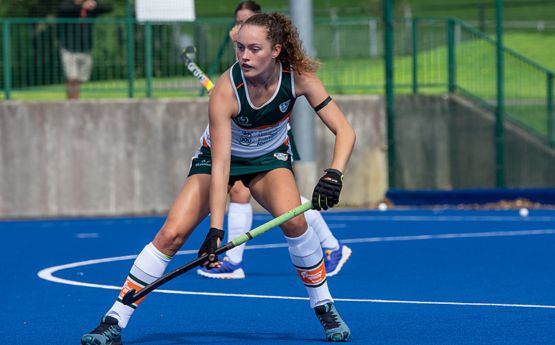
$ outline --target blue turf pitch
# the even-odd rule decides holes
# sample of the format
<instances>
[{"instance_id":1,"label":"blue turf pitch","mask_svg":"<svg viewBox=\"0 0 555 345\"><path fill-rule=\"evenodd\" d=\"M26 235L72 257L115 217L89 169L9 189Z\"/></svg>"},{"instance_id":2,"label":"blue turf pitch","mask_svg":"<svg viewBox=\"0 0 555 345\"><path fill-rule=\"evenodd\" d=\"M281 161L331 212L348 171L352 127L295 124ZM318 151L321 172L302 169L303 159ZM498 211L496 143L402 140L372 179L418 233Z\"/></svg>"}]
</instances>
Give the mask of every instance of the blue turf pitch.
<instances>
[{"instance_id":1,"label":"blue turf pitch","mask_svg":"<svg viewBox=\"0 0 555 345\"><path fill-rule=\"evenodd\" d=\"M529 217L520 217L517 211L408 210L384 212L374 211L330 212L323 214L335 234L352 248L354 254L339 275L329 278L329 285L338 307L353 332L352 344L555 344L555 210L531 210ZM3 304L0 310L0 337L4 344L78 344L81 334L96 326L100 317L112 304L136 254L148 243L163 221L161 217L115 218L31 221L0 221L0 231L4 240L0 258ZM323 343L323 332L306 299L306 294L293 269L280 231L276 229L249 242L244 263L247 279L238 281L217 281L201 278L191 271L160 288L166 293L154 293L140 306L124 333L124 344L308 344ZM171 264L169 271L191 260L208 225L204 222ZM255 215L255 226L270 219L268 215Z\"/></svg>"}]
</instances>

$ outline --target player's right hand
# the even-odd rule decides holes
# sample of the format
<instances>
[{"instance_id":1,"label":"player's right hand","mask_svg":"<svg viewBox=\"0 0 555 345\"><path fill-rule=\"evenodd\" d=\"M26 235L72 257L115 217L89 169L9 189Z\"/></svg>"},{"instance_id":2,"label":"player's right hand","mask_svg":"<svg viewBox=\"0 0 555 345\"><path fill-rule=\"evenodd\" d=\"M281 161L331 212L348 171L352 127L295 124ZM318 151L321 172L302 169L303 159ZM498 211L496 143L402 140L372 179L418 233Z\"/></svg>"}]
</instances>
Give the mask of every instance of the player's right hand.
<instances>
[{"instance_id":1,"label":"player's right hand","mask_svg":"<svg viewBox=\"0 0 555 345\"><path fill-rule=\"evenodd\" d=\"M202 244L198 252L198 258L205 254L208 254L208 259L200 264L210 269L217 267L220 265L218 257L215 253L224 237L224 231L220 229L214 228L210 228L203 243Z\"/></svg>"}]
</instances>

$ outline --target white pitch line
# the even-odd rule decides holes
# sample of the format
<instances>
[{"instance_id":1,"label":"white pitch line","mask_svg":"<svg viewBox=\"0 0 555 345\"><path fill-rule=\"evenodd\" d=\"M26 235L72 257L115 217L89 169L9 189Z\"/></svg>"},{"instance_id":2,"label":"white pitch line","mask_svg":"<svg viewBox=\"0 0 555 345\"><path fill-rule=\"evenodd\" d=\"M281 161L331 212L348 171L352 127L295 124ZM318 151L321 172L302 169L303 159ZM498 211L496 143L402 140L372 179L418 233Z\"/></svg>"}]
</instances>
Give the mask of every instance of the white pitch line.
<instances>
[{"instance_id":1,"label":"white pitch line","mask_svg":"<svg viewBox=\"0 0 555 345\"><path fill-rule=\"evenodd\" d=\"M83 239L94 238L98 238L99 236L99 234L97 233L78 233L77 235L76 233L76 238Z\"/></svg>"},{"instance_id":2,"label":"white pitch line","mask_svg":"<svg viewBox=\"0 0 555 345\"><path fill-rule=\"evenodd\" d=\"M363 243L389 241L406 241L440 239L492 237L525 236L538 235L555 234L555 229L540 229L538 230L512 231L497 231L470 233L424 235L359 238L342 240L343 243ZM56 283L76 286L116 290L120 290L122 286L89 283L65 279L54 276L54 273L67 269L103 263L136 259L137 255L128 255L124 256L89 260L49 267L38 272L37 275L42 279ZM527 304L501 303L430 301L398 300L369 299L337 298L333 300L345 302L402 304L463 306L486 307L527 308L555 309L555 305ZM222 297L256 298L261 299L304 300L309 300L306 297L226 293L171 290L158 289L153 291L157 293ZM245 247L250 250L287 247L287 243L274 243L276 244L253 245ZM186 250L180 251L175 255L196 254L197 250Z\"/></svg>"},{"instance_id":3,"label":"white pitch line","mask_svg":"<svg viewBox=\"0 0 555 345\"><path fill-rule=\"evenodd\" d=\"M405 304L430 305L472 306L479 307L500 307L523 308L555 309L555 305L522 304L494 303L472 302L425 301L405 300L366 299L338 298L334 298L334 301L348 302L371 303ZM310 300L306 297L289 296L269 295L246 294L228 293L201 292L189 291L165 290L154 290L154 292L170 294L191 295L196 295L218 297L233 297L246 298L269 299L294 300ZM119 286L118 290L122 288Z\"/></svg>"},{"instance_id":4,"label":"white pitch line","mask_svg":"<svg viewBox=\"0 0 555 345\"><path fill-rule=\"evenodd\" d=\"M444 234L422 235L400 236L373 237L349 239L341 239L341 243L361 243L380 242L403 241L429 240L436 239L476 238L495 237L531 236L532 235L548 235L555 234L555 229L539 229L537 230L509 231L493 231L485 232L463 233L448 233ZM287 243L277 243L273 244L251 245L245 247L246 250L260 249L283 248L287 247Z\"/></svg>"},{"instance_id":5,"label":"white pitch line","mask_svg":"<svg viewBox=\"0 0 555 345\"><path fill-rule=\"evenodd\" d=\"M499 237L525 236L538 235L546 235L555 234L555 229L540 229L536 230L512 231L492 231L486 232L464 233L453 233L429 235L396 236L376 237L340 240L343 243L363 243L374 242L397 241L412 241L421 240L444 239L469 238Z\"/></svg>"},{"instance_id":6,"label":"white pitch line","mask_svg":"<svg viewBox=\"0 0 555 345\"><path fill-rule=\"evenodd\" d=\"M377 216L367 215L330 215L326 214L324 217L326 221L404 221L413 222L413 221L436 222L448 222L457 221L480 222L486 221L505 222L524 222L528 223L539 222L546 222L555 221L555 216L531 216L523 217L517 214L519 212L515 210L515 215L499 216L478 216L480 215L472 216L440 215L419 216L413 215L381 215ZM263 216L255 216L254 219L264 221L272 218Z\"/></svg>"}]
</instances>

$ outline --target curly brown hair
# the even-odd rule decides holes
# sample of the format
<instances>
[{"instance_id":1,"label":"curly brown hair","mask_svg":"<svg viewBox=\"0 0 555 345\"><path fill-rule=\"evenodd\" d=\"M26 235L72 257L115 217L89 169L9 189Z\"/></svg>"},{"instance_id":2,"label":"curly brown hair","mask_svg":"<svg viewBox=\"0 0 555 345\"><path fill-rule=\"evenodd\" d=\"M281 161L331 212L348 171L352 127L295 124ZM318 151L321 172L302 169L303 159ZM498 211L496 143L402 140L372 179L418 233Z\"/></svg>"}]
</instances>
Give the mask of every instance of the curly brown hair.
<instances>
[{"instance_id":1,"label":"curly brown hair","mask_svg":"<svg viewBox=\"0 0 555 345\"><path fill-rule=\"evenodd\" d=\"M280 13L262 13L254 15L247 19L243 25L253 25L267 28L267 36L272 45L280 44L282 48L280 54L277 58L283 65L292 67L297 73L301 74L304 72L316 72L320 65L320 62L310 57L304 50L301 43L298 32L296 28L288 17Z\"/></svg>"}]
</instances>

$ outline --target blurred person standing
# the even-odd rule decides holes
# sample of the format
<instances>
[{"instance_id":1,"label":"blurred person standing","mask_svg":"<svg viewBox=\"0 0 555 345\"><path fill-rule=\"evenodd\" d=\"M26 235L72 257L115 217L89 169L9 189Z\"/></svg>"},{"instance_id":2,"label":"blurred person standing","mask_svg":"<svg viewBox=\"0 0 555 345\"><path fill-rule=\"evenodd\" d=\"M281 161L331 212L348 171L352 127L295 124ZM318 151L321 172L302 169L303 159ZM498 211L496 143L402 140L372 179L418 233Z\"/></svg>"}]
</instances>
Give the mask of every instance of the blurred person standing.
<instances>
[{"instance_id":1,"label":"blurred person standing","mask_svg":"<svg viewBox=\"0 0 555 345\"><path fill-rule=\"evenodd\" d=\"M60 24L58 33L62 63L66 80L66 90L68 99L78 99L80 83L88 81L90 78L92 67L92 53L94 24L89 22L72 22ZM112 12L112 6L108 4L99 4L94 0L64 0L58 8L57 15L60 18L94 18L102 14Z\"/></svg>"}]
</instances>

